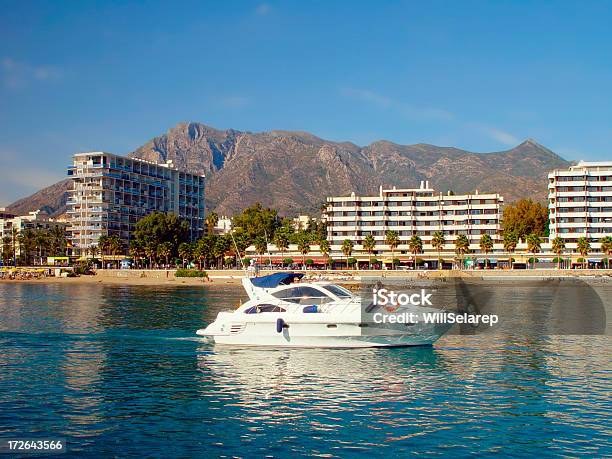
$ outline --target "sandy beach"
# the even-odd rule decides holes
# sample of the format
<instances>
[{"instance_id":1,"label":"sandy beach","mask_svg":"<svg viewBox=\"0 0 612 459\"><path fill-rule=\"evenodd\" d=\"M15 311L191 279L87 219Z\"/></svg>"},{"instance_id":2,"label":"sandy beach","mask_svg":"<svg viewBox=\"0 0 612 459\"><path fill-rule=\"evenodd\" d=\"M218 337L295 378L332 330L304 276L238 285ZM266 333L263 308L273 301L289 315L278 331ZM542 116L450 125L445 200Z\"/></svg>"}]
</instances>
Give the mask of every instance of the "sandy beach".
<instances>
[{"instance_id":1,"label":"sandy beach","mask_svg":"<svg viewBox=\"0 0 612 459\"><path fill-rule=\"evenodd\" d=\"M565 278L584 277L606 279L612 280L612 270L485 270L463 271L453 270L431 271L352 271L305 271L306 276L313 280L330 280L346 284L358 283L364 277L412 278L427 279L452 278L458 277L467 279L492 278L500 279L507 278ZM157 285L178 286L185 285L189 286L198 285L207 286L230 285L239 285L244 274L241 270L211 270L207 271L209 278L196 278L174 277L174 270L98 270L96 275L84 275L77 277L48 277L26 280L13 280L1 279L0 283L51 283L74 284L137 285ZM260 276L272 273L274 271L261 271Z\"/></svg>"}]
</instances>

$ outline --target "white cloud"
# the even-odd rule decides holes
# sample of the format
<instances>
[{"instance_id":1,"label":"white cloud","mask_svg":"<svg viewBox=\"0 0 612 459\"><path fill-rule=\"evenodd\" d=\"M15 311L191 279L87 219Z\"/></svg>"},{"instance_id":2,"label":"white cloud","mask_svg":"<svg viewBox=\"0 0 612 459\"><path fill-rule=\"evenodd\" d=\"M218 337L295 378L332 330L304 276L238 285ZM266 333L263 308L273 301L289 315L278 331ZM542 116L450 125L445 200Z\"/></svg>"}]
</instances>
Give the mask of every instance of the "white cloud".
<instances>
[{"instance_id":1,"label":"white cloud","mask_svg":"<svg viewBox=\"0 0 612 459\"><path fill-rule=\"evenodd\" d=\"M515 146L520 143L520 139L509 133L498 128L484 125L476 124L470 124L478 131L482 133L492 139L504 145L509 146Z\"/></svg>"},{"instance_id":2,"label":"white cloud","mask_svg":"<svg viewBox=\"0 0 612 459\"><path fill-rule=\"evenodd\" d=\"M346 97L362 101L380 108L393 110L406 118L416 120L429 120L448 121L454 119L454 115L450 112L445 110L431 107L417 107L367 89L343 88L340 93Z\"/></svg>"},{"instance_id":3,"label":"white cloud","mask_svg":"<svg viewBox=\"0 0 612 459\"><path fill-rule=\"evenodd\" d=\"M61 78L63 73L59 67L47 65L33 65L23 62L17 61L9 57L4 57L0 62L0 77L5 88L16 89L25 87L36 81L45 82L57 80Z\"/></svg>"},{"instance_id":4,"label":"white cloud","mask_svg":"<svg viewBox=\"0 0 612 459\"><path fill-rule=\"evenodd\" d=\"M271 7L269 4L265 3L262 3L258 5L255 10L256 14L262 16L266 15L271 11Z\"/></svg>"}]
</instances>

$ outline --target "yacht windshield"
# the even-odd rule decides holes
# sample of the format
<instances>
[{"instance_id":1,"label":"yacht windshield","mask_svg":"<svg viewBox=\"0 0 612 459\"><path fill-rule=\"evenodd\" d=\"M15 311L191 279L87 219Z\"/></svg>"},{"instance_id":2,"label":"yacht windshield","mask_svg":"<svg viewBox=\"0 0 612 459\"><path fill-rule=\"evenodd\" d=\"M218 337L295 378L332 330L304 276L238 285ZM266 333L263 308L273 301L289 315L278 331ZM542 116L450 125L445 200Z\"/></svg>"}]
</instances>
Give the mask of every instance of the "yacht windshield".
<instances>
[{"instance_id":1,"label":"yacht windshield","mask_svg":"<svg viewBox=\"0 0 612 459\"><path fill-rule=\"evenodd\" d=\"M324 285L323 288L324 288L339 298L343 299L344 298L349 298L353 296L350 291L342 287L338 286L334 284L327 284L329 285Z\"/></svg>"},{"instance_id":2,"label":"yacht windshield","mask_svg":"<svg viewBox=\"0 0 612 459\"><path fill-rule=\"evenodd\" d=\"M320 290L309 286L298 286L282 290L273 294L273 296L282 300L304 305L323 304L332 301L332 298Z\"/></svg>"}]
</instances>

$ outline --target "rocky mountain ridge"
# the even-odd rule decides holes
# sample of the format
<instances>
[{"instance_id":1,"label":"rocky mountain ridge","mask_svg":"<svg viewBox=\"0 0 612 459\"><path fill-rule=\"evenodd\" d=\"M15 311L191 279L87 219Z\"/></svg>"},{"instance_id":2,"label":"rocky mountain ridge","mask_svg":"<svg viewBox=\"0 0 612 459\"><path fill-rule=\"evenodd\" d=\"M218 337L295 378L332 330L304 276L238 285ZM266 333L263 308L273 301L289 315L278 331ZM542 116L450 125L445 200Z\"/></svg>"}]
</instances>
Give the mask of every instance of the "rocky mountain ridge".
<instances>
[{"instance_id":1,"label":"rocky mountain ridge","mask_svg":"<svg viewBox=\"0 0 612 459\"><path fill-rule=\"evenodd\" d=\"M440 147L427 144L401 145L383 140L361 147L349 142L328 141L306 132L276 131L253 133L231 129L221 130L198 123L181 123L127 155L151 161L172 160L176 167L207 176L206 195L207 207L221 214L232 215L254 202L276 208L283 216L303 213L318 214L327 196L348 194L354 191L363 194L377 193L379 186L415 188L422 180L428 180L433 187L442 192L500 192L508 203L522 197L530 197L542 201L546 199L548 170L567 167L570 163L530 138L510 150L490 153L475 153L451 147ZM65 211L65 193L70 183L63 181L10 205L9 209L19 213L43 206L56 215Z\"/></svg>"}]
</instances>

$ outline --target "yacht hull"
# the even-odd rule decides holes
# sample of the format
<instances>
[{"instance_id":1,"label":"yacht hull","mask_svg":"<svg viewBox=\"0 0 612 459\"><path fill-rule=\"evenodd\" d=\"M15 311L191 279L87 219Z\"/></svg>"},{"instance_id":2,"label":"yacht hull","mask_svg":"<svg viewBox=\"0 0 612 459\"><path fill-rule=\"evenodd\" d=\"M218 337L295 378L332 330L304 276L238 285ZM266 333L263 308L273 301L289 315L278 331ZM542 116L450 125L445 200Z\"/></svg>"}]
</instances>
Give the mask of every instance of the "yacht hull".
<instances>
[{"instance_id":1,"label":"yacht hull","mask_svg":"<svg viewBox=\"0 0 612 459\"><path fill-rule=\"evenodd\" d=\"M412 327L394 328L384 328L364 327L357 324L337 324L330 328L326 323L289 323L288 328L283 328L281 332L276 332L276 322L266 323L230 324L227 333L210 326L197 332L198 335L210 337L216 344L229 345L252 346L289 347L331 348L401 347L408 346L424 346L431 345L445 333L449 327L437 325L428 325Z\"/></svg>"}]
</instances>

